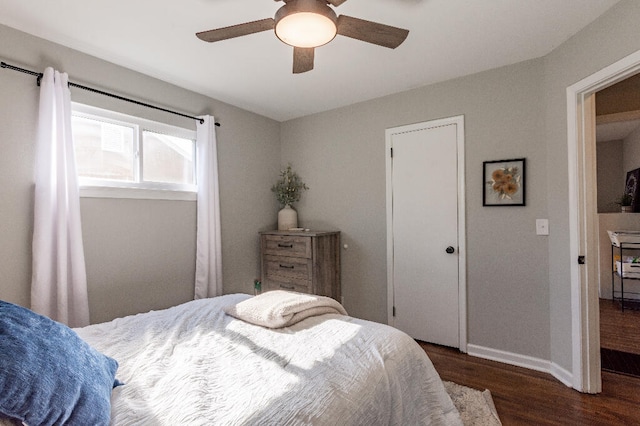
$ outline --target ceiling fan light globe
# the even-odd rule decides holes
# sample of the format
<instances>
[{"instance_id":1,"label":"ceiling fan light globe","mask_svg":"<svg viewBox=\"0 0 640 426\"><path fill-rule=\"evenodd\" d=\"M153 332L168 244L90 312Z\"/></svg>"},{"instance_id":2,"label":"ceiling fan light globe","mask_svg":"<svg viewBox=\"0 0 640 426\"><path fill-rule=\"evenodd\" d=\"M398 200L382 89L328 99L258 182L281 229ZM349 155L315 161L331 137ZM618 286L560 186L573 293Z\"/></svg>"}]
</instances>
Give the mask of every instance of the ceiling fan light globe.
<instances>
[{"instance_id":1,"label":"ceiling fan light globe","mask_svg":"<svg viewBox=\"0 0 640 426\"><path fill-rule=\"evenodd\" d=\"M284 16L276 23L275 32L278 38L285 43L292 46L297 47L309 48L321 46L333 40L337 32L336 22L329 17L313 12L298 12Z\"/></svg>"}]
</instances>

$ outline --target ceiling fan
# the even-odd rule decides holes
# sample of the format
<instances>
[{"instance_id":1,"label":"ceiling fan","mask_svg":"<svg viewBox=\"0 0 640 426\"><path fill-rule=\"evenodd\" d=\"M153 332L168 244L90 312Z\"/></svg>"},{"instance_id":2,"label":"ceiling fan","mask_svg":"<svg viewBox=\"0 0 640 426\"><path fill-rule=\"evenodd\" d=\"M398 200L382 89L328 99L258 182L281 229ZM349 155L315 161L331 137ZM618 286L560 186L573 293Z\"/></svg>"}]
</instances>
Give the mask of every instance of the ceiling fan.
<instances>
[{"instance_id":1,"label":"ceiling fan","mask_svg":"<svg viewBox=\"0 0 640 426\"><path fill-rule=\"evenodd\" d=\"M196 33L197 37L204 41L214 42L274 29L277 37L285 43L294 47L293 64L293 73L302 73L312 70L314 66L314 49L331 41L337 34L393 49L399 46L408 36L409 31L404 29L343 15L338 16L330 5L337 7L347 0L274 0L284 1L285 5L278 10L274 17Z\"/></svg>"}]
</instances>

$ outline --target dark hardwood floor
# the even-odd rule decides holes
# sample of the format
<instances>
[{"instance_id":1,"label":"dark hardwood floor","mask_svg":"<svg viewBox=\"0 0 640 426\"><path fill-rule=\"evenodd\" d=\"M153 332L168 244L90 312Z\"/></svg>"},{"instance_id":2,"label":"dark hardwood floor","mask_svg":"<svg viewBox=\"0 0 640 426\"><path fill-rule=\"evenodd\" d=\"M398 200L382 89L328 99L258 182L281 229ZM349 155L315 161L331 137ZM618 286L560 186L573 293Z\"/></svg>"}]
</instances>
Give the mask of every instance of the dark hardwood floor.
<instances>
[{"instance_id":1,"label":"dark hardwood floor","mask_svg":"<svg viewBox=\"0 0 640 426\"><path fill-rule=\"evenodd\" d=\"M640 310L626 309L622 311L619 304L610 300L600 299L600 335L601 347L631 353L640 354Z\"/></svg>"},{"instance_id":2,"label":"dark hardwood floor","mask_svg":"<svg viewBox=\"0 0 640 426\"><path fill-rule=\"evenodd\" d=\"M583 394L566 386L548 374L466 355L454 349L418 342L429 356L442 379L451 381L480 390L489 389L492 394L497 410L503 425L556 425L561 426L586 425L640 425L640 379L613 373L602 372L603 392L597 395Z\"/></svg>"}]
</instances>

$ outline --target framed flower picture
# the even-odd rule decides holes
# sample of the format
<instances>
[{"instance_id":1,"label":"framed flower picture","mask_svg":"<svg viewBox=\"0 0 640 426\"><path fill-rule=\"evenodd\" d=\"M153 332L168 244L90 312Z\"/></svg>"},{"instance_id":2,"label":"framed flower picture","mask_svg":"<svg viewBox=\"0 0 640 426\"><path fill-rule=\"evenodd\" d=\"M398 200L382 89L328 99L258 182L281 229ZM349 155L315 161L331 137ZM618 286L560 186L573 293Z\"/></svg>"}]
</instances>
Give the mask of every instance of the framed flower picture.
<instances>
[{"instance_id":1,"label":"framed flower picture","mask_svg":"<svg viewBox=\"0 0 640 426\"><path fill-rule=\"evenodd\" d=\"M525 170L526 158L517 159L488 161L483 162L483 206L525 206Z\"/></svg>"}]
</instances>

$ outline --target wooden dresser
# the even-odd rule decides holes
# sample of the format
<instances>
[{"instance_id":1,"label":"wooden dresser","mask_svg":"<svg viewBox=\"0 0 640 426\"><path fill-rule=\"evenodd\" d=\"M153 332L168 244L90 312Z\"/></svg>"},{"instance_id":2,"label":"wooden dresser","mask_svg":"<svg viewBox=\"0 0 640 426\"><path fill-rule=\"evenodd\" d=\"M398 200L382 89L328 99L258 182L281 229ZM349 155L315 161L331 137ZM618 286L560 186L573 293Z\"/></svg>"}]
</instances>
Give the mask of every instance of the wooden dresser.
<instances>
[{"instance_id":1,"label":"wooden dresser","mask_svg":"<svg viewBox=\"0 0 640 426\"><path fill-rule=\"evenodd\" d=\"M268 231L260 233L261 243L261 278L263 291L282 289L332 297L341 303L340 260L340 231Z\"/></svg>"}]
</instances>

